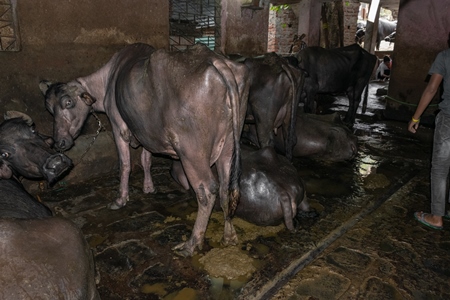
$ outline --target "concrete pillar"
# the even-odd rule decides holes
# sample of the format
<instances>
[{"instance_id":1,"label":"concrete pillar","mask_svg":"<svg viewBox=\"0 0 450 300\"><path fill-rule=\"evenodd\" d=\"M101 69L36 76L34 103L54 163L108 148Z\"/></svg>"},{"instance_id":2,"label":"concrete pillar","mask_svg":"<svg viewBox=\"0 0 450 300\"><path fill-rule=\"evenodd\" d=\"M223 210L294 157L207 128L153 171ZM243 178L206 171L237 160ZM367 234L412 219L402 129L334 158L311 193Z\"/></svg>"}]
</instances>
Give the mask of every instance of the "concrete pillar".
<instances>
[{"instance_id":1,"label":"concrete pillar","mask_svg":"<svg viewBox=\"0 0 450 300\"><path fill-rule=\"evenodd\" d=\"M299 5L295 8L299 10L295 13L299 16L298 33L299 36L304 33L307 35L304 40L308 46L320 46L320 23L321 9L322 1L312 0L304 0L299 3Z\"/></svg>"},{"instance_id":2,"label":"concrete pillar","mask_svg":"<svg viewBox=\"0 0 450 300\"><path fill-rule=\"evenodd\" d=\"M393 64L384 114L386 118L408 121L414 112L427 83L426 80L428 72L438 52L448 48L447 40L450 29L450 1L445 0L412 1L406 0L401 0L399 8L397 31L394 51L392 56ZM437 95L422 117L421 123L432 123L434 120L434 112L438 109L437 104L439 101L439 95Z\"/></svg>"}]
</instances>

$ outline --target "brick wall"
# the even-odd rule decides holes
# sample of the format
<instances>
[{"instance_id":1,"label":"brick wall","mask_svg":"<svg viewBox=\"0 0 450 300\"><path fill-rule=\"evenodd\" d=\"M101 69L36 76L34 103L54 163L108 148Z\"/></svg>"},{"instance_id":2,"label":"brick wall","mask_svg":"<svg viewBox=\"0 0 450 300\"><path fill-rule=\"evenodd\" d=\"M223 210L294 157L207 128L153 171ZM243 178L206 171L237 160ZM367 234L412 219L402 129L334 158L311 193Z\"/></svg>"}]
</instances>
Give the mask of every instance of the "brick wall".
<instances>
[{"instance_id":1,"label":"brick wall","mask_svg":"<svg viewBox=\"0 0 450 300\"><path fill-rule=\"evenodd\" d=\"M293 39L294 35L296 35L298 30L298 17L294 14L295 5L291 5L289 9L281 9L277 11L270 10L269 17L268 42L268 52L276 52L280 54L288 53Z\"/></svg>"},{"instance_id":2,"label":"brick wall","mask_svg":"<svg viewBox=\"0 0 450 300\"><path fill-rule=\"evenodd\" d=\"M346 46L355 43L355 35L357 28L357 23L359 10L360 6L360 2L356 0L346 0L342 2L344 14L343 24L344 30L344 46Z\"/></svg>"},{"instance_id":3,"label":"brick wall","mask_svg":"<svg viewBox=\"0 0 450 300\"><path fill-rule=\"evenodd\" d=\"M268 52L276 52L281 54L288 53L293 40L294 35L298 33L298 17L296 13L298 10L299 5L290 5L290 9L281 9L277 11L270 10L269 15L268 44ZM339 0L334 1L334 5L342 5L344 14L343 24L344 28L344 46L352 44L356 41L354 40L360 4L358 0Z\"/></svg>"}]
</instances>

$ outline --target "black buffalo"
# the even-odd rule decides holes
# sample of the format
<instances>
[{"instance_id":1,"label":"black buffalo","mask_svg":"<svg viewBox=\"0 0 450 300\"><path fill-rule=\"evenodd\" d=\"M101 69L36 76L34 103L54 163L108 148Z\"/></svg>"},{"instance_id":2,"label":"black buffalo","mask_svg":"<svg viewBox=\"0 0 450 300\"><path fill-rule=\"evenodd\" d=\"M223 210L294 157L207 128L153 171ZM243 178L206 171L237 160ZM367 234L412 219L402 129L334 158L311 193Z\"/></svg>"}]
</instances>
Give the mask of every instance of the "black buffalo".
<instances>
[{"instance_id":1,"label":"black buffalo","mask_svg":"<svg viewBox=\"0 0 450 300\"><path fill-rule=\"evenodd\" d=\"M326 115L306 114L299 111L297 114L296 129L296 138L297 142L293 149L293 157L306 157L329 162L351 161L357 154L358 148L358 141L356 136L341 122L340 118L336 113L331 115ZM253 144L257 142L254 126L248 126L241 136ZM284 154L285 149L284 144L284 139L281 133L275 136L275 148L279 153Z\"/></svg>"},{"instance_id":2,"label":"black buffalo","mask_svg":"<svg viewBox=\"0 0 450 300\"><path fill-rule=\"evenodd\" d=\"M80 230L70 221L57 217L53 217L50 209L30 195L15 178L22 177L35 179L43 177L53 183L73 165L70 159L52 149L52 139L41 135L35 131L30 118L22 114L13 113L5 115L7 120L0 125L0 249L1 281L0 299L8 300L25 299L100 299L95 283L95 273L91 251Z\"/></svg>"},{"instance_id":3,"label":"black buffalo","mask_svg":"<svg viewBox=\"0 0 450 300\"><path fill-rule=\"evenodd\" d=\"M303 72L291 64L284 58L274 53L269 53L261 57L248 58L244 61L245 65L249 68L251 81L249 92L248 106L247 111L247 121L255 124L257 133L258 145L261 149L268 146L274 146L274 135L278 130L282 131L285 138L285 151L287 159L292 159L292 149L295 144L295 129L296 113L300 99L304 76Z\"/></svg>"},{"instance_id":4,"label":"black buffalo","mask_svg":"<svg viewBox=\"0 0 450 300\"><path fill-rule=\"evenodd\" d=\"M298 212L304 212L309 211L309 205L307 201L306 193L304 184L297 171L290 161L285 157L276 153L273 147L265 147L259 150L243 143L242 148L242 173L240 178L241 194L240 202L235 211L235 216L259 226L271 226L280 224L284 221L287 228L292 231L295 230L293 221ZM182 166L178 161L174 161L170 172L173 178L186 189L190 188Z\"/></svg>"},{"instance_id":5,"label":"black buffalo","mask_svg":"<svg viewBox=\"0 0 450 300\"><path fill-rule=\"evenodd\" d=\"M367 102L368 90L368 84L374 69L377 60L376 56L371 54L363 49L357 44L353 44L348 46L334 49L327 49L320 47L309 47L299 52L297 58L299 62L299 67L307 73L303 89L303 95L305 103L305 112L315 112L315 98L317 94L322 94L345 93L349 100L349 108L344 119L344 123L351 125L355 123L356 112L360 102L363 91L366 89L365 98Z\"/></svg>"},{"instance_id":6,"label":"black buffalo","mask_svg":"<svg viewBox=\"0 0 450 300\"><path fill-rule=\"evenodd\" d=\"M209 217L218 194L226 220L223 240L225 244L237 243L237 236L228 216L234 209L239 199L240 137L245 117L248 92L248 70L243 64L235 62L211 51L204 45L199 44L183 52L168 52L162 49L157 50L147 44L133 44L116 53L107 64L93 74L65 83L52 84L45 81L41 82L40 87L46 99L46 107L54 115L54 136L57 148L63 151L70 148L91 111L105 112L110 120L120 160L120 196L110 204L110 208L117 209L126 205L129 196L128 185L131 166L129 145L135 146L142 145L144 149L141 157L145 174L144 183L144 192L155 192L150 173L151 153L161 153L181 161L198 200L198 214L190 239L174 248L183 256L192 255L196 247L202 245ZM211 171L213 163L218 167L219 179L215 178Z\"/></svg>"}]
</instances>

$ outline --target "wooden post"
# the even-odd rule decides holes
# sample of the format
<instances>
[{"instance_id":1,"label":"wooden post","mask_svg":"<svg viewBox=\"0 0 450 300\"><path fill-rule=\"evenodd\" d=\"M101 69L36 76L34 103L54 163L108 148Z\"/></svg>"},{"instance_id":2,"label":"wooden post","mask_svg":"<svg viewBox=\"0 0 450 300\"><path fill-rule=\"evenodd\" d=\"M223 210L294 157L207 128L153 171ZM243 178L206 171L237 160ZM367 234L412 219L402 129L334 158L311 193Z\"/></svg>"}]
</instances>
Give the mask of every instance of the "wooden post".
<instances>
[{"instance_id":1,"label":"wooden post","mask_svg":"<svg viewBox=\"0 0 450 300\"><path fill-rule=\"evenodd\" d=\"M373 0L370 7L369 12L368 19L366 25L364 44L364 49L370 53L374 54L374 49L375 47L378 30L378 22L380 10L379 4L379 0Z\"/></svg>"}]
</instances>

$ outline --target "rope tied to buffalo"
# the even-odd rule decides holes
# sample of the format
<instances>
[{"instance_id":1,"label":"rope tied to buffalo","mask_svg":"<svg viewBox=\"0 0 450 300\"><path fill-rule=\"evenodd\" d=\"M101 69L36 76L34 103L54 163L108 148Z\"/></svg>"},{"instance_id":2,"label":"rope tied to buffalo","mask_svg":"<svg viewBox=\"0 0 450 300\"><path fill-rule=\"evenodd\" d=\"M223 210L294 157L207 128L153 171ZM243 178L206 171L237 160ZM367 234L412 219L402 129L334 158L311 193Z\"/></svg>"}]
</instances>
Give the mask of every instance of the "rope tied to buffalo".
<instances>
[{"instance_id":1,"label":"rope tied to buffalo","mask_svg":"<svg viewBox=\"0 0 450 300\"><path fill-rule=\"evenodd\" d=\"M419 106L417 105L419 104L414 104L406 102L399 100L396 99L386 95L385 98L386 98L395 102L405 105L415 107ZM430 104L429 107L437 106L439 104Z\"/></svg>"}]
</instances>

